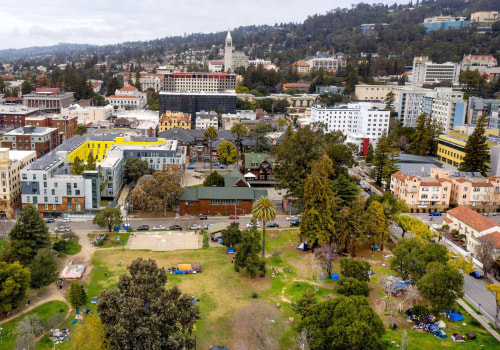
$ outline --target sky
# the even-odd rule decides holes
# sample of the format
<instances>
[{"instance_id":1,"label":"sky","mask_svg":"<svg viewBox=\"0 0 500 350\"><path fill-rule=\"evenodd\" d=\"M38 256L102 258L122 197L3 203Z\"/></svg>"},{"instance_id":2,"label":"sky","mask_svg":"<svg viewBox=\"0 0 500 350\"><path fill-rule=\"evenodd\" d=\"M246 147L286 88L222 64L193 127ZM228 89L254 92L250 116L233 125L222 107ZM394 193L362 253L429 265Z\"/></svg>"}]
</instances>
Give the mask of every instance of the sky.
<instances>
[{"instance_id":1,"label":"sky","mask_svg":"<svg viewBox=\"0 0 500 350\"><path fill-rule=\"evenodd\" d=\"M128 41L149 40L175 35L180 35L200 32L205 33L221 31L245 25L274 24L284 22L303 22L309 15L322 14L338 7L344 8L363 1L315 0L139 0L19 0L20 3L9 1L0 1L0 49L55 45L59 43L110 44ZM364 3L410 3L399 0L365 0Z\"/></svg>"}]
</instances>

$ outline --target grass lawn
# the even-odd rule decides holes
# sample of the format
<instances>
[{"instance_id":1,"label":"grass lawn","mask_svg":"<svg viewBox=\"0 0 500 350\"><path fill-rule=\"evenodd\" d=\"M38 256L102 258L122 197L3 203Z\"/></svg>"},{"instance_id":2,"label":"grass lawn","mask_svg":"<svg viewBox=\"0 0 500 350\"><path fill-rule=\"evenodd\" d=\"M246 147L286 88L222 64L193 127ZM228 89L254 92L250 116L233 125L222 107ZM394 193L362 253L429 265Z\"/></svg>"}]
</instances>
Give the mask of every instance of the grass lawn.
<instances>
[{"instance_id":1,"label":"grass lawn","mask_svg":"<svg viewBox=\"0 0 500 350\"><path fill-rule=\"evenodd\" d=\"M7 243L7 240L0 240L0 253L2 252L4 248Z\"/></svg>"},{"instance_id":2,"label":"grass lawn","mask_svg":"<svg viewBox=\"0 0 500 350\"><path fill-rule=\"evenodd\" d=\"M65 316L68 310L68 306L64 303L60 301L51 301L37 307L26 314L18 317L8 322L1 325L2 329L2 343L0 347L3 350L16 349L17 344L15 330L20 320L28 315L36 314L44 323L48 321L51 317L57 314L63 313Z\"/></svg>"},{"instance_id":3,"label":"grass lawn","mask_svg":"<svg viewBox=\"0 0 500 350\"><path fill-rule=\"evenodd\" d=\"M126 246L127 243L130 235L130 233L105 232L106 236L104 240L103 245L98 247L102 248L121 247ZM93 233L89 234L90 240L94 240L92 239L97 236L97 233ZM98 232L101 233L105 233L103 232Z\"/></svg>"}]
</instances>

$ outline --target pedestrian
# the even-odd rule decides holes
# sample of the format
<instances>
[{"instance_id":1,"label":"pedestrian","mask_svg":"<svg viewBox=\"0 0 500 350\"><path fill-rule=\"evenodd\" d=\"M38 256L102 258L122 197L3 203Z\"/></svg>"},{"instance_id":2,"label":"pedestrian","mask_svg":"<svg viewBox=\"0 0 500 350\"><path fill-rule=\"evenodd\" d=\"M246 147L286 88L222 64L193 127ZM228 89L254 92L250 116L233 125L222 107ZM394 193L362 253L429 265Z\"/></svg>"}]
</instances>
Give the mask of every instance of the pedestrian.
<instances>
[{"instance_id":1,"label":"pedestrian","mask_svg":"<svg viewBox=\"0 0 500 350\"><path fill-rule=\"evenodd\" d=\"M105 271L104 276L107 277L107 272L106 273Z\"/></svg>"}]
</instances>

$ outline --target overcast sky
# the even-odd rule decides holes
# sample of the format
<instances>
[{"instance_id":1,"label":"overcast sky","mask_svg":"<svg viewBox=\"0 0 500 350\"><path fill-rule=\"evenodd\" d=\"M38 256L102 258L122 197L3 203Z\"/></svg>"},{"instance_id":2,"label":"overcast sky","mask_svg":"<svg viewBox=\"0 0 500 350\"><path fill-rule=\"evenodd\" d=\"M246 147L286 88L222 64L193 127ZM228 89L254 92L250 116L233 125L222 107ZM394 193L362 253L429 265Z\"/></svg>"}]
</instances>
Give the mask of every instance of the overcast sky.
<instances>
[{"instance_id":1,"label":"overcast sky","mask_svg":"<svg viewBox=\"0 0 500 350\"><path fill-rule=\"evenodd\" d=\"M0 49L50 45L61 43L111 44L127 41L146 40L187 33L200 32L215 32L244 25L261 24L270 24L285 22L302 22L308 15L321 14L338 7L347 7L362 1L317 0L152 0L19 0L17 1L0 1ZM364 3L409 3L401 0L365 0Z\"/></svg>"}]
</instances>

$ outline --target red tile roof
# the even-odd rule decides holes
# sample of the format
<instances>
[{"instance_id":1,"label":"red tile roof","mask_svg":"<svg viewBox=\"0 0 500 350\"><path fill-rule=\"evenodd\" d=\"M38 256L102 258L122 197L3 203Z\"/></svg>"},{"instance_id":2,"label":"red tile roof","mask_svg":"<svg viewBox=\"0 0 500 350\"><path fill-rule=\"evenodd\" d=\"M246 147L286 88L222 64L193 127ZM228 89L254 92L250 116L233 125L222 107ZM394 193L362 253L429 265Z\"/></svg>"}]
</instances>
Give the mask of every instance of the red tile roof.
<instances>
[{"instance_id":1,"label":"red tile roof","mask_svg":"<svg viewBox=\"0 0 500 350\"><path fill-rule=\"evenodd\" d=\"M302 60L297 62L293 65L297 66L308 67L311 65L305 61Z\"/></svg>"},{"instance_id":2,"label":"red tile roof","mask_svg":"<svg viewBox=\"0 0 500 350\"><path fill-rule=\"evenodd\" d=\"M404 174L403 174L399 171L391 175L395 178L399 180L404 182L406 178Z\"/></svg>"},{"instance_id":3,"label":"red tile roof","mask_svg":"<svg viewBox=\"0 0 500 350\"><path fill-rule=\"evenodd\" d=\"M472 183L472 187L492 187L494 186L490 183L482 182L475 182L477 183Z\"/></svg>"},{"instance_id":4,"label":"red tile roof","mask_svg":"<svg viewBox=\"0 0 500 350\"><path fill-rule=\"evenodd\" d=\"M138 90L135 86L131 85L127 86L126 86L118 90L121 91L136 91Z\"/></svg>"},{"instance_id":5,"label":"red tile roof","mask_svg":"<svg viewBox=\"0 0 500 350\"><path fill-rule=\"evenodd\" d=\"M445 217L442 219L448 223L452 223L453 221L450 219L446 217Z\"/></svg>"},{"instance_id":6,"label":"red tile roof","mask_svg":"<svg viewBox=\"0 0 500 350\"><path fill-rule=\"evenodd\" d=\"M421 182L420 185L423 186L441 186L441 183L439 182Z\"/></svg>"},{"instance_id":7,"label":"red tile roof","mask_svg":"<svg viewBox=\"0 0 500 350\"><path fill-rule=\"evenodd\" d=\"M498 249L500 248L500 232L496 231L495 232L479 237L478 236L478 240L482 242L482 243L491 242L497 250Z\"/></svg>"},{"instance_id":8,"label":"red tile roof","mask_svg":"<svg viewBox=\"0 0 500 350\"><path fill-rule=\"evenodd\" d=\"M105 97L108 98L120 98L127 99L131 98L134 99L138 98L137 96L129 95L112 95Z\"/></svg>"},{"instance_id":9,"label":"red tile roof","mask_svg":"<svg viewBox=\"0 0 500 350\"><path fill-rule=\"evenodd\" d=\"M460 206L455 208L448 211L447 213L452 216L461 221L465 224L480 232L487 230L494 227L499 227L499 224L488 218L470 209L463 206Z\"/></svg>"}]
</instances>

